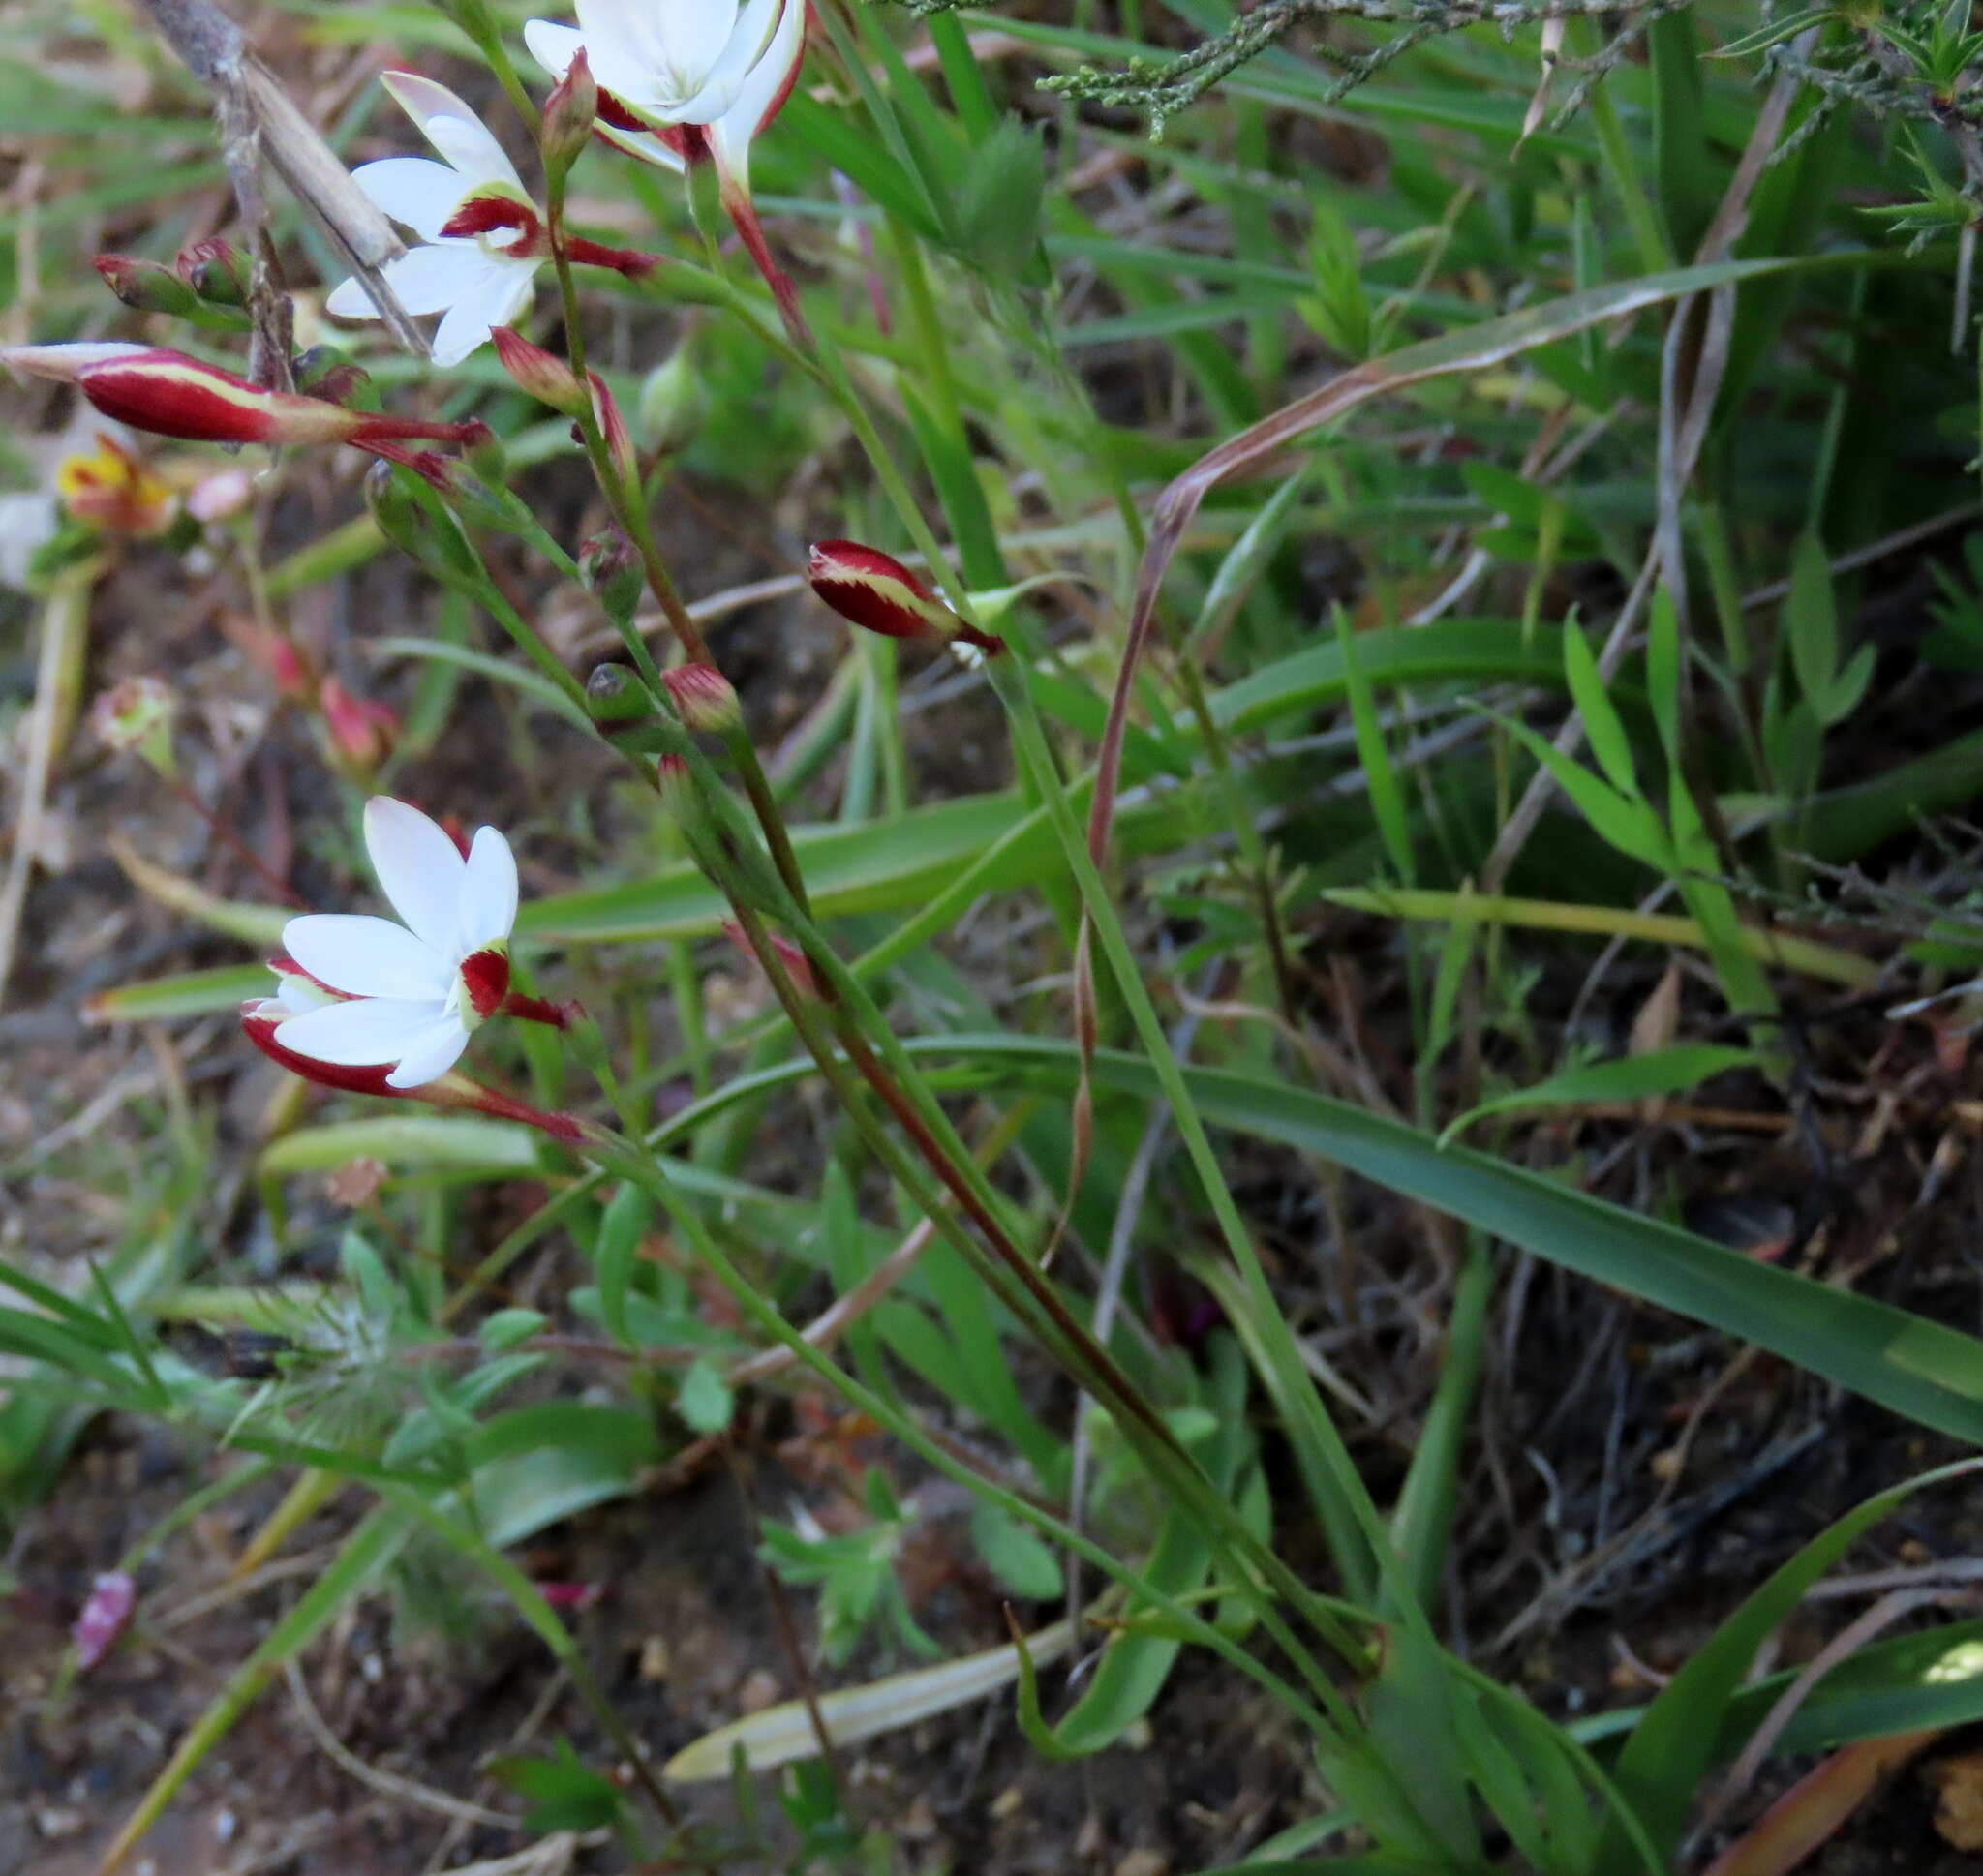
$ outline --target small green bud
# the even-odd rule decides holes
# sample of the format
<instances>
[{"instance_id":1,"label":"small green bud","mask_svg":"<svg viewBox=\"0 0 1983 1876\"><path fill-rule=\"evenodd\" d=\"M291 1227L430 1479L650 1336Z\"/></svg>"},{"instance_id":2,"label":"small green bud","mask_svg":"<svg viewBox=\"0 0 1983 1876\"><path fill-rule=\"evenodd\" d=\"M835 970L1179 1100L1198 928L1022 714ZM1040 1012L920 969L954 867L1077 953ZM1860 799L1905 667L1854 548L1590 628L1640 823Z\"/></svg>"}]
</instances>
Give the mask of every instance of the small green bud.
<instances>
[{"instance_id":1,"label":"small green bud","mask_svg":"<svg viewBox=\"0 0 1983 1876\"><path fill-rule=\"evenodd\" d=\"M589 538L580 548L577 562L586 585L611 620L622 624L630 621L643 590L644 579L642 565L629 541L616 529L608 529Z\"/></svg>"},{"instance_id":2,"label":"small green bud","mask_svg":"<svg viewBox=\"0 0 1983 1876\"><path fill-rule=\"evenodd\" d=\"M589 712L596 722L628 722L642 719L654 714L654 702L634 673L626 665L603 664L593 669L586 683L586 702Z\"/></svg>"}]
</instances>

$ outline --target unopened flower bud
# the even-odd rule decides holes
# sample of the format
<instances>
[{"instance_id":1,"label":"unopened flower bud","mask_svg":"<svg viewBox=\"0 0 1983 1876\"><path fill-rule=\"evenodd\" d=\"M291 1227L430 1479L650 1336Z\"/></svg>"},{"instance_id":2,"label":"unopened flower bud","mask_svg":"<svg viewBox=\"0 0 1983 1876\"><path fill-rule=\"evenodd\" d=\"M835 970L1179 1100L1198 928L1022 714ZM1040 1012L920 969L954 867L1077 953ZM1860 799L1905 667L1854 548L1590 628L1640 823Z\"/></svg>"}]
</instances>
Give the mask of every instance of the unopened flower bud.
<instances>
[{"instance_id":1,"label":"unopened flower bud","mask_svg":"<svg viewBox=\"0 0 1983 1876\"><path fill-rule=\"evenodd\" d=\"M814 543L809 552L807 576L815 592L833 609L855 625L894 638L961 640L992 654L1004 650L1003 641L967 624L902 563L875 549L846 539Z\"/></svg>"},{"instance_id":2,"label":"unopened flower bud","mask_svg":"<svg viewBox=\"0 0 1983 1876\"><path fill-rule=\"evenodd\" d=\"M588 393L566 361L525 339L508 326L494 326L491 336L498 358L519 389L570 418L580 418L590 407Z\"/></svg>"},{"instance_id":3,"label":"unopened flower bud","mask_svg":"<svg viewBox=\"0 0 1983 1876\"><path fill-rule=\"evenodd\" d=\"M593 670L586 683L586 702L589 712L596 722L625 722L641 720L655 713L653 700L630 668L617 664L602 664Z\"/></svg>"},{"instance_id":4,"label":"unopened flower bud","mask_svg":"<svg viewBox=\"0 0 1983 1876\"><path fill-rule=\"evenodd\" d=\"M168 266L137 257L107 254L95 257L92 265L115 296L127 306L138 311L188 318L194 318L203 311L198 294Z\"/></svg>"},{"instance_id":5,"label":"unopened flower bud","mask_svg":"<svg viewBox=\"0 0 1983 1876\"><path fill-rule=\"evenodd\" d=\"M638 556L624 534L616 529L607 529L588 538L579 549L578 563L584 583L615 623L630 620L643 590L644 574Z\"/></svg>"},{"instance_id":6,"label":"unopened flower bud","mask_svg":"<svg viewBox=\"0 0 1983 1876\"><path fill-rule=\"evenodd\" d=\"M643 382L638 408L641 431L651 449L665 455L677 454L688 447L702 428L709 406L708 390L693 363L689 348L685 344L665 362L652 371Z\"/></svg>"},{"instance_id":7,"label":"unopened flower bud","mask_svg":"<svg viewBox=\"0 0 1983 1876\"><path fill-rule=\"evenodd\" d=\"M598 111L598 92L582 45L544 104L540 129L540 148L546 172L561 177L590 142Z\"/></svg>"},{"instance_id":8,"label":"unopened flower bud","mask_svg":"<svg viewBox=\"0 0 1983 1876\"><path fill-rule=\"evenodd\" d=\"M679 818L692 809L695 804L692 779L686 760L679 754L663 753L656 760L656 784L663 803Z\"/></svg>"},{"instance_id":9,"label":"unopened flower bud","mask_svg":"<svg viewBox=\"0 0 1983 1876\"><path fill-rule=\"evenodd\" d=\"M662 682L683 721L692 731L726 736L742 728L742 712L736 691L725 677L711 664L689 662L662 674Z\"/></svg>"},{"instance_id":10,"label":"unopened flower bud","mask_svg":"<svg viewBox=\"0 0 1983 1876\"><path fill-rule=\"evenodd\" d=\"M267 390L230 373L165 348L86 345L0 347L0 366L74 383L99 411L137 429L189 440L270 444L351 443L366 448L383 441L422 439L460 443L480 436L487 427L479 423L438 423L351 411L317 397Z\"/></svg>"},{"instance_id":11,"label":"unopened flower bud","mask_svg":"<svg viewBox=\"0 0 1983 1876\"><path fill-rule=\"evenodd\" d=\"M818 997L818 986L811 963L798 945L783 935L770 934L770 944L796 988L803 995L812 999ZM742 925L732 921L724 921L722 926L723 935L754 962L759 961Z\"/></svg>"},{"instance_id":12,"label":"unopened flower bud","mask_svg":"<svg viewBox=\"0 0 1983 1876\"><path fill-rule=\"evenodd\" d=\"M419 469L467 525L511 532L526 530L535 526L534 516L520 498L499 481L490 481L467 462L421 451Z\"/></svg>"},{"instance_id":13,"label":"unopened flower bud","mask_svg":"<svg viewBox=\"0 0 1983 1876\"><path fill-rule=\"evenodd\" d=\"M380 408L377 390L370 374L350 359L338 347L320 344L297 355L292 364L292 377L296 389L302 394L325 400L348 409L376 413Z\"/></svg>"},{"instance_id":14,"label":"unopened flower bud","mask_svg":"<svg viewBox=\"0 0 1983 1876\"><path fill-rule=\"evenodd\" d=\"M91 711L91 727L104 745L118 753L136 753L159 773L169 776L176 772L171 745L171 730L176 708L175 695L164 681L148 675L125 678L98 695Z\"/></svg>"},{"instance_id":15,"label":"unopened flower bud","mask_svg":"<svg viewBox=\"0 0 1983 1876\"><path fill-rule=\"evenodd\" d=\"M71 1632L78 1672L88 1673L100 1664L123 1635L135 1612L137 1593L134 1579L122 1570L95 1576L89 1595Z\"/></svg>"},{"instance_id":16,"label":"unopened flower bud","mask_svg":"<svg viewBox=\"0 0 1983 1876\"><path fill-rule=\"evenodd\" d=\"M316 696L319 679L307 655L292 638L243 615L224 620L224 630L268 679L283 701L293 704L306 703Z\"/></svg>"},{"instance_id":17,"label":"unopened flower bud","mask_svg":"<svg viewBox=\"0 0 1983 1876\"><path fill-rule=\"evenodd\" d=\"M425 550L423 520L415 500L391 463L382 459L374 462L363 479L363 496L374 521L386 540L417 560Z\"/></svg>"},{"instance_id":18,"label":"unopened flower bud","mask_svg":"<svg viewBox=\"0 0 1983 1876\"><path fill-rule=\"evenodd\" d=\"M176 269L179 276L202 301L229 307L246 307L252 283L252 265L248 257L224 238L214 237L190 244L177 255Z\"/></svg>"},{"instance_id":19,"label":"unopened flower bud","mask_svg":"<svg viewBox=\"0 0 1983 1876\"><path fill-rule=\"evenodd\" d=\"M338 752L360 771L371 772L389 754L398 737L401 725L395 712L384 704L356 697L335 676L325 679L318 696L325 726Z\"/></svg>"},{"instance_id":20,"label":"unopened flower bud","mask_svg":"<svg viewBox=\"0 0 1983 1876\"><path fill-rule=\"evenodd\" d=\"M641 486L640 470L632 438L616 400L605 383L595 371L589 373L594 416L603 439L609 466L623 492L628 499L638 499Z\"/></svg>"}]
</instances>

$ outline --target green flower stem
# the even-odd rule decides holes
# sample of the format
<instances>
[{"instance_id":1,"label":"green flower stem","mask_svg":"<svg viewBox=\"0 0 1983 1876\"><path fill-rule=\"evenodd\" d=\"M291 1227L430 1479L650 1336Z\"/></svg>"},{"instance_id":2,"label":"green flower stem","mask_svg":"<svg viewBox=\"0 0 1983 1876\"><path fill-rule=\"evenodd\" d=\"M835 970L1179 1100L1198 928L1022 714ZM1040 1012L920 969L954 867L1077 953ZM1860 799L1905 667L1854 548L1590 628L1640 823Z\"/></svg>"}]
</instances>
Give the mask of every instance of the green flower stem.
<instances>
[{"instance_id":1,"label":"green flower stem","mask_svg":"<svg viewBox=\"0 0 1983 1876\"><path fill-rule=\"evenodd\" d=\"M605 1166L644 1188L667 1212L706 1266L754 1323L855 1409L868 1416L941 1474L1076 1555L1125 1589L1140 1603L1162 1614L1185 1639L1209 1649L1269 1694L1325 1740L1336 1740L1355 1722L1344 1700L1326 1682L1327 1714L1222 1630L1093 1541L1026 1498L962 1463L891 1401L870 1390L792 1326L734 1264L692 1206L682 1200L660 1161L607 1135L588 1144ZM1334 1605L1345 1624L1366 1619L1347 1604Z\"/></svg>"}]
</instances>

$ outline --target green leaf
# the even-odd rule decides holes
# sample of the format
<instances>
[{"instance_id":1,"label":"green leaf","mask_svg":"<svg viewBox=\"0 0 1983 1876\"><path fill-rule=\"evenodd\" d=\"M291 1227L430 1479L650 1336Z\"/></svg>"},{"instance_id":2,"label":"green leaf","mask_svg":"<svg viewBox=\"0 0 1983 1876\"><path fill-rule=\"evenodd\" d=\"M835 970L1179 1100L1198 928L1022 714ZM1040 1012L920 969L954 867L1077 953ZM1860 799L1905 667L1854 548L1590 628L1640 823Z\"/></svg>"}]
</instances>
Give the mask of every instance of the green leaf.
<instances>
[{"instance_id":1,"label":"green leaf","mask_svg":"<svg viewBox=\"0 0 1983 1876\"><path fill-rule=\"evenodd\" d=\"M1564 628L1564 651L1567 682L1593 753L1612 786L1629 802L1641 798L1629 739L1608 695L1595 656L1581 627L1572 617Z\"/></svg>"},{"instance_id":2,"label":"green leaf","mask_svg":"<svg viewBox=\"0 0 1983 1876\"><path fill-rule=\"evenodd\" d=\"M1051 1600L1063 1594L1063 1578L1058 1560L1041 1537L996 1506L981 1501L972 1508L970 1524L973 1542L984 1564L1014 1595L1033 1600Z\"/></svg>"},{"instance_id":3,"label":"green leaf","mask_svg":"<svg viewBox=\"0 0 1983 1876\"><path fill-rule=\"evenodd\" d=\"M1449 1124L1438 1138L1442 1148L1485 1115L1535 1108L1632 1102L1689 1089L1718 1074L1757 1064L1757 1052L1751 1048L1700 1044L1688 1044L1571 1069L1528 1088L1511 1091L1482 1102Z\"/></svg>"},{"instance_id":4,"label":"green leaf","mask_svg":"<svg viewBox=\"0 0 1983 1876\"><path fill-rule=\"evenodd\" d=\"M244 1001L269 992L272 979L264 964L226 966L115 986L92 995L84 1005L85 1019L102 1023L163 1020L234 1010Z\"/></svg>"},{"instance_id":5,"label":"green leaf","mask_svg":"<svg viewBox=\"0 0 1983 1876\"><path fill-rule=\"evenodd\" d=\"M521 1124L465 1115L391 1114L303 1129L279 1138L263 1150L257 1165L261 1172L276 1174L333 1171L358 1158L378 1159L391 1168L529 1175L543 1170L538 1135Z\"/></svg>"},{"instance_id":6,"label":"green leaf","mask_svg":"<svg viewBox=\"0 0 1983 1876\"><path fill-rule=\"evenodd\" d=\"M685 1423L700 1436L720 1433L729 1425L734 1409L733 1393L717 1363L706 1356L694 1362L684 1375L677 1393L677 1409Z\"/></svg>"},{"instance_id":7,"label":"green leaf","mask_svg":"<svg viewBox=\"0 0 1983 1876\"><path fill-rule=\"evenodd\" d=\"M534 1832L571 1831L583 1832L611 1828L621 1817L625 1802L620 1787L608 1776L582 1764L568 1740L561 1740L554 1759L508 1755L492 1758L484 1769L503 1785L528 1800L531 1807L522 1820L523 1828Z\"/></svg>"},{"instance_id":8,"label":"green leaf","mask_svg":"<svg viewBox=\"0 0 1983 1876\"><path fill-rule=\"evenodd\" d=\"M608 1202L600 1221L593 1260L596 1278L600 1321L615 1341L628 1346L636 1346L628 1324L627 1306L629 1286L639 1250L652 1225L653 1204L646 1195L631 1183L622 1183Z\"/></svg>"},{"instance_id":9,"label":"green leaf","mask_svg":"<svg viewBox=\"0 0 1983 1876\"><path fill-rule=\"evenodd\" d=\"M1828 554L1816 532L1807 530L1799 538L1793 556L1790 590L1784 616L1792 666L1802 697L1817 708L1831 695L1838 658L1838 624L1835 593Z\"/></svg>"},{"instance_id":10,"label":"green leaf","mask_svg":"<svg viewBox=\"0 0 1983 1876\"><path fill-rule=\"evenodd\" d=\"M957 209L959 247L964 258L980 271L997 280L1019 281L1038 253L1045 184L1044 153L1039 135L1022 119L1008 113L973 152L959 191Z\"/></svg>"},{"instance_id":11,"label":"green leaf","mask_svg":"<svg viewBox=\"0 0 1983 1876\"><path fill-rule=\"evenodd\" d=\"M519 1307L493 1312L479 1326L478 1337L484 1347L493 1353L505 1351L540 1333L546 1326L548 1318L540 1312Z\"/></svg>"},{"instance_id":12,"label":"green leaf","mask_svg":"<svg viewBox=\"0 0 1983 1876\"><path fill-rule=\"evenodd\" d=\"M1762 1643L1796 1608L1812 1586L1833 1568L1861 1535L1925 1485L1945 1483L1975 1473L1983 1460L1969 1460L1907 1480L1867 1500L1811 1541L1748 1598L1689 1659L1645 1712L1620 1755L1614 1772L1616 1783L1661 1850L1670 1854L1677 1844L1695 1791L1711 1760L1722 1720ZM1599 1867L1610 1867L1624 1855L1623 1839L1608 1831L1599 1853Z\"/></svg>"},{"instance_id":13,"label":"green leaf","mask_svg":"<svg viewBox=\"0 0 1983 1876\"><path fill-rule=\"evenodd\" d=\"M1820 24L1835 15L1839 10L1829 6L1814 6L1783 16L1701 54L1705 59L1731 59L1754 55L1798 36L1810 27Z\"/></svg>"}]
</instances>

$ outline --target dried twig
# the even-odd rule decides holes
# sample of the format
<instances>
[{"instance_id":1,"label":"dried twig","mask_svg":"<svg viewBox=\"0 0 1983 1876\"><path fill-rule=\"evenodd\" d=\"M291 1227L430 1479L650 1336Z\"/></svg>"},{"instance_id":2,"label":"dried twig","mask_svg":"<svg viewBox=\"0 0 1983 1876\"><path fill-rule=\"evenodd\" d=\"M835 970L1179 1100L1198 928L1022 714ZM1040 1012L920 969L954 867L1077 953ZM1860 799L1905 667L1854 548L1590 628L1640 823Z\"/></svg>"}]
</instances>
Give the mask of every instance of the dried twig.
<instances>
[{"instance_id":1,"label":"dried twig","mask_svg":"<svg viewBox=\"0 0 1983 1876\"><path fill-rule=\"evenodd\" d=\"M406 251L386 217L353 182L346 167L272 73L257 56L239 26L208 0L137 0L183 64L212 93L221 128L225 162L253 246L254 273L250 293L255 339L251 377L278 388L291 388L289 379L289 312L259 183L259 161L264 155L294 196L313 212L360 278L394 338L415 356L427 357L429 346L379 270Z\"/></svg>"}]
</instances>

